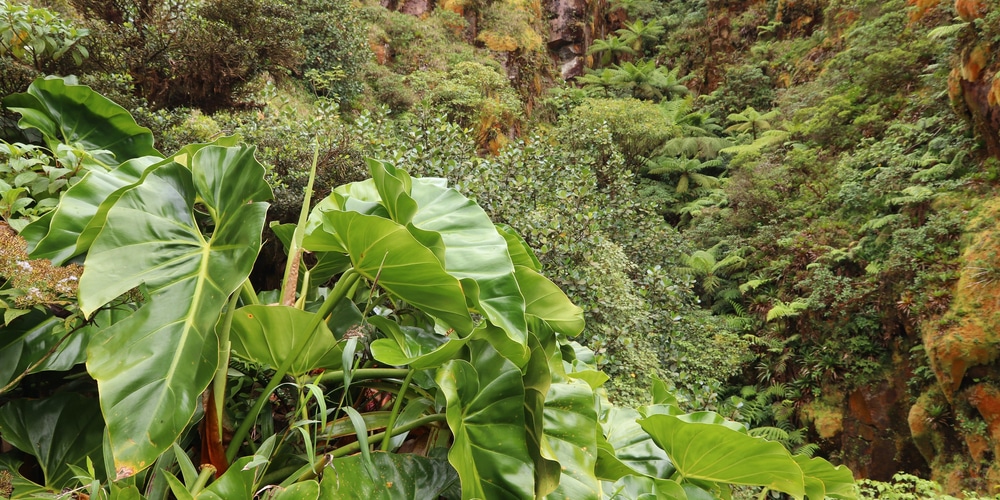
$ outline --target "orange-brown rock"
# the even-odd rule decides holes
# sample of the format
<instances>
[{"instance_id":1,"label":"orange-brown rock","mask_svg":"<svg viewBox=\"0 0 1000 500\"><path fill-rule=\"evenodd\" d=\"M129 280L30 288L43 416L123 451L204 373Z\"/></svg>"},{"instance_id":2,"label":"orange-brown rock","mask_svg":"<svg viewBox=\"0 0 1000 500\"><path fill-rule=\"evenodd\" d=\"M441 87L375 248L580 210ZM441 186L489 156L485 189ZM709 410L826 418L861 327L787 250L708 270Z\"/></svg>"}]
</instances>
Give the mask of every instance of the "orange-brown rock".
<instances>
[{"instance_id":1,"label":"orange-brown rock","mask_svg":"<svg viewBox=\"0 0 1000 500\"><path fill-rule=\"evenodd\" d=\"M904 377L894 377L890 380L861 387L848 396L847 407L843 417L842 441L840 448L844 454L845 463L857 476L881 480L889 480L900 470L919 470L926 467L922 453L910 438L907 410L908 398Z\"/></svg>"},{"instance_id":2,"label":"orange-brown rock","mask_svg":"<svg viewBox=\"0 0 1000 500\"><path fill-rule=\"evenodd\" d=\"M955 9L961 19L970 22L983 16L987 12L987 8L985 4L982 0L956 0L955 5Z\"/></svg>"},{"instance_id":3,"label":"orange-brown rock","mask_svg":"<svg viewBox=\"0 0 1000 500\"><path fill-rule=\"evenodd\" d=\"M994 456L1000 456L1000 390L987 383L980 383L972 387L969 392L968 400L977 410L987 425L987 433L994 446Z\"/></svg>"}]
</instances>

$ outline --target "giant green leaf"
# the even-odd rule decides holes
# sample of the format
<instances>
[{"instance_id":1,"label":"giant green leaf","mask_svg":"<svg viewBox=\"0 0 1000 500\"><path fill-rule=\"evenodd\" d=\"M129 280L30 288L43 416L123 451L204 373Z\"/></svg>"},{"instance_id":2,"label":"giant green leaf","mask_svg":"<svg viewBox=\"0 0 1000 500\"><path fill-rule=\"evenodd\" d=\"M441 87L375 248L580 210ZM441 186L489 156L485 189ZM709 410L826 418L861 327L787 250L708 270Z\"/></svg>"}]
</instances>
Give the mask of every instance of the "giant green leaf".
<instances>
[{"instance_id":1,"label":"giant green leaf","mask_svg":"<svg viewBox=\"0 0 1000 500\"><path fill-rule=\"evenodd\" d=\"M95 161L107 169L127 160L144 156L163 156L153 148L153 137L149 129L138 125L128 111L84 85L67 84L63 78L48 77L36 79L24 93L10 95L3 100L4 105L22 115L18 125L24 128L34 128L41 132L51 150L55 151L58 144L77 145L92 154Z\"/></svg>"},{"instance_id":2,"label":"giant green leaf","mask_svg":"<svg viewBox=\"0 0 1000 500\"><path fill-rule=\"evenodd\" d=\"M527 326L525 316L525 302L514 274L514 266L507 249L507 242L481 207L454 189L442 187L432 180L414 179L412 185L412 196L418 207L411 224L421 230L439 234L445 246L445 269L453 276L463 281L466 295L488 320L502 329L511 342L493 342L508 358L522 366L527 360ZM467 281L475 282L476 287L466 285ZM520 346L515 351L510 344Z\"/></svg>"},{"instance_id":3,"label":"giant green leaf","mask_svg":"<svg viewBox=\"0 0 1000 500\"><path fill-rule=\"evenodd\" d=\"M348 185L346 189L339 188L335 193L339 200L337 205L343 209L375 213L372 203L378 202L392 219L408 228L416 239L433 250L436 246L429 243L439 240L443 242L443 253L434 253L443 257L447 272L462 281L464 293L472 304L491 322L501 328L508 337L507 342L495 338L494 345L519 365L527 361L527 327L524 315L524 302L513 274L513 263L507 251L507 242L480 207L457 191L446 187L441 179L411 179L408 174L387 163L370 161L369 166L373 176L372 180ZM369 186L375 186L375 194Z\"/></svg>"},{"instance_id":4,"label":"giant green leaf","mask_svg":"<svg viewBox=\"0 0 1000 500\"><path fill-rule=\"evenodd\" d=\"M530 268L516 265L515 276L524 298L527 315L543 321L555 331L568 336L574 336L583 331L584 325L583 310L571 302L564 292L548 279Z\"/></svg>"},{"instance_id":5,"label":"giant green leaf","mask_svg":"<svg viewBox=\"0 0 1000 500\"><path fill-rule=\"evenodd\" d=\"M455 485L458 480L456 472L446 461L433 459L411 454L399 454L378 452L370 454L373 468L365 467L362 455L334 459L324 471L321 486L320 499L331 499L402 500L439 498Z\"/></svg>"},{"instance_id":6,"label":"giant green leaf","mask_svg":"<svg viewBox=\"0 0 1000 500\"><path fill-rule=\"evenodd\" d=\"M269 500L318 500L321 491L321 487L319 482L315 480L309 480L296 483L286 488L276 487L277 492Z\"/></svg>"},{"instance_id":7,"label":"giant green leaf","mask_svg":"<svg viewBox=\"0 0 1000 500\"><path fill-rule=\"evenodd\" d=\"M142 179L145 172L174 160L189 168L193 154L209 145L200 143L186 146L166 160L153 156L148 156L127 160L109 172L101 169L92 170L64 193L56 209L28 225L21 234L28 242L28 249L33 258L47 258L60 265L71 258L86 252L104 226L108 212L121 196ZM236 137L221 137L210 145L236 146Z\"/></svg>"},{"instance_id":8,"label":"giant green leaf","mask_svg":"<svg viewBox=\"0 0 1000 500\"><path fill-rule=\"evenodd\" d=\"M508 498L532 498L534 494L534 479L533 460L527 448L524 413L524 391L519 368L482 341L470 342L474 352L471 362L453 359L439 368L436 380L447 401L446 413L448 424L455 438L448 455L450 463L456 468L461 479L463 498L503 499Z\"/></svg>"},{"instance_id":9,"label":"giant green leaf","mask_svg":"<svg viewBox=\"0 0 1000 500\"><path fill-rule=\"evenodd\" d=\"M414 237L405 227L385 218L348 211L320 212L323 227L305 238L303 245L306 250L326 250L325 245L317 242L334 239L346 250L356 271L393 294L443 322L463 336L468 335L474 326L467 308L461 284L444 270L435 254Z\"/></svg>"},{"instance_id":10,"label":"giant green leaf","mask_svg":"<svg viewBox=\"0 0 1000 500\"><path fill-rule=\"evenodd\" d=\"M281 365L283 361L293 354L296 345L306 345L299 358L292 362L289 373L299 375L318 368L331 369L338 369L342 367L342 356L343 350L326 324L322 322L311 332L306 331L316 314L291 307L279 305L250 305L238 309L235 313L232 325L232 349L239 356L273 368ZM310 337L305 344L301 343L304 336Z\"/></svg>"},{"instance_id":11,"label":"giant green leaf","mask_svg":"<svg viewBox=\"0 0 1000 500\"><path fill-rule=\"evenodd\" d=\"M636 422L641 416L636 410L605 405L602 405L600 417L601 426L603 433L599 440L603 453L599 457L597 469L600 479L615 481L630 471L653 477L668 478L673 474L675 469L669 457Z\"/></svg>"},{"instance_id":12,"label":"giant green leaf","mask_svg":"<svg viewBox=\"0 0 1000 500\"><path fill-rule=\"evenodd\" d=\"M827 498L856 499L856 494L854 486L854 478L852 472L845 466L834 466L823 458L817 457L810 457L803 455L794 455L792 457L802 470L805 477L807 497L811 500Z\"/></svg>"},{"instance_id":13,"label":"giant green leaf","mask_svg":"<svg viewBox=\"0 0 1000 500\"><path fill-rule=\"evenodd\" d=\"M86 251L92 241L80 242L80 236L98 213L100 205L105 204L109 209L123 190L138 181L147 168L161 161L158 157L147 156L126 161L112 171L92 170L64 193L60 203L50 215L29 224L21 234L28 240L31 257L50 259L55 265L61 265L69 259Z\"/></svg>"},{"instance_id":14,"label":"giant green leaf","mask_svg":"<svg viewBox=\"0 0 1000 500\"><path fill-rule=\"evenodd\" d=\"M60 318L43 314L39 311L20 317L12 324L4 328L4 333L20 334L17 339L0 348L0 388L31 367L31 374L46 371L65 371L86 360L86 348L92 336L98 331L127 316L131 312L126 309L117 308L99 313L90 324L71 332L64 330L64 321Z\"/></svg>"},{"instance_id":15,"label":"giant green leaf","mask_svg":"<svg viewBox=\"0 0 1000 500\"><path fill-rule=\"evenodd\" d=\"M548 495L559 487L562 471L567 469L571 464L561 464L557 453L544 432L545 423L546 397L550 392L550 387L555 379L549 367L549 358L555 350L554 338L544 343L534 336L529 336L530 359L523 369L522 383L524 387L524 407L525 423L530 453L535 463L535 491L536 497Z\"/></svg>"},{"instance_id":16,"label":"giant green leaf","mask_svg":"<svg viewBox=\"0 0 1000 500\"><path fill-rule=\"evenodd\" d=\"M605 483L604 492L608 500L689 500L684 488L676 482L668 479L662 479L645 476L629 475L623 477L612 483Z\"/></svg>"},{"instance_id":17,"label":"giant green leaf","mask_svg":"<svg viewBox=\"0 0 1000 500\"><path fill-rule=\"evenodd\" d=\"M253 457L244 457L235 461L222 476L214 481L196 495L195 499L214 500L224 500L248 498L252 498L254 494L255 475L257 471L253 468L247 466L251 461Z\"/></svg>"},{"instance_id":18,"label":"giant green leaf","mask_svg":"<svg viewBox=\"0 0 1000 500\"><path fill-rule=\"evenodd\" d=\"M380 197L391 219L402 225L410 223L418 208L415 200L411 197L412 181L409 175L405 172L388 163L375 160L369 158L367 162Z\"/></svg>"},{"instance_id":19,"label":"giant green leaf","mask_svg":"<svg viewBox=\"0 0 1000 500\"><path fill-rule=\"evenodd\" d=\"M599 497L599 484L594 472L598 456L597 437L598 428L594 392L586 383L579 381L564 383L553 383L550 387L545 401L544 418L544 434L549 445L554 451L562 468L562 473L558 488L553 495L554 498L586 499Z\"/></svg>"},{"instance_id":20,"label":"giant green leaf","mask_svg":"<svg viewBox=\"0 0 1000 500\"><path fill-rule=\"evenodd\" d=\"M271 194L263 180L264 168L250 156L230 153L212 145L195 153L191 171L172 161L155 169L138 185L124 193L107 215L107 223L90 248L80 286L80 308L88 315L122 293L141 285L149 295L144 305L130 317L97 334L89 346L87 366L92 376L97 380L118 476L126 477L150 465L157 456L172 444L192 419L201 393L212 379L220 357L215 325L229 296L248 276L258 252L267 204L255 198ZM197 202L214 214L214 233L203 236L193 210ZM216 184L241 186L240 190L217 189Z\"/></svg>"},{"instance_id":21,"label":"giant green leaf","mask_svg":"<svg viewBox=\"0 0 1000 500\"><path fill-rule=\"evenodd\" d=\"M307 268L309 272L310 283L306 289L321 286L334 276L342 273L350 267L351 261L345 253L339 252L311 252L315 259L315 264L309 265L305 262L301 263L298 284L301 288L301 280L304 276ZM282 244L287 255L294 235L296 224L280 224L276 222L272 222L269 227Z\"/></svg>"},{"instance_id":22,"label":"giant green leaf","mask_svg":"<svg viewBox=\"0 0 1000 500\"><path fill-rule=\"evenodd\" d=\"M798 497L805 495L804 473L780 443L753 437L722 425L711 423L687 422L677 416L658 414L636 421L670 457L678 472L683 478L743 485L762 486Z\"/></svg>"},{"instance_id":23,"label":"giant green leaf","mask_svg":"<svg viewBox=\"0 0 1000 500\"><path fill-rule=\"evenodd\" d=\"M5 441L36 457L44 473L46 486L56 489L74 485L73 473L68 465L85 467L88 456L99 469L99 476L104 477L102 454L104 426L99 405L96 400L73 393L60 393L44 399L22 399L11 401L0 407L0 433Z\"/></svg>"},{"instance_id":24,"label":"giant green leaf","mask_svg":"<svg viewBox=\"0 0 1000 500\"><path fill-rule=\"evenodd\" d=\"M33 311L28 314L20 317L4 327L0 336L0 387L5 386L30 366L42 358L59 339L59 331L63 321L56 317L45 314L40 311Z\"/></svg>"},{"instance_id":25,"label":"giant green leaf","mask_svg":"<svg viewBox=\"0 0 1000 500\"><path fill-rule=\"evenodd\" d=\"M472 335L462 338L439 335L431 329L403 326L380 316L374 316L368 320L388 337L372 341L370 347L373 357L380 362L395 366L401 366L408 365L415 369L435 368L450 359L454 358L457 352L473 337Z\"/></svg>"},{"instance_id":26,"label":"giant green leaf","mask_svg":"<svg viewBox=\"0 0 1000 500\"><path fill-rule=\"evenodd\" d=\"M507 225L503 224L496 224L498 233L506 240L508 248L508 252L514 265L527 267L535 271L540 271L542 266L533 251L527 243L514 229Z\"/></svg>"}]
</instances>

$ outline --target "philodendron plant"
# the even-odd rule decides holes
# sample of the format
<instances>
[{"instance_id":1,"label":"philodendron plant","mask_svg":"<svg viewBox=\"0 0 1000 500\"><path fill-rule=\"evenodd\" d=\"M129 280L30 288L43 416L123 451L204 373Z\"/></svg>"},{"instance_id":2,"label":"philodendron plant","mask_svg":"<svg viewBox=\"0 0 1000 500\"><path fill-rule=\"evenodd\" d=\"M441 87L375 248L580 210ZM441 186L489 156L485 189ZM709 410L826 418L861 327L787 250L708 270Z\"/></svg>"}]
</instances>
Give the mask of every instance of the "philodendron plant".
<instances>
[{"instance_id":1,"label":"philodendron plant","mask_svg":"<svg viewBox=\"0 0 1000 500\"><path fill-rule=\"evenodd\" d=\"M543 274L529 246L509 228L494 225L480 207L440 179L418 179L389 163L369 160L371 179L341 186L310 210L311 182L298 224L274 225L269 231L285 245L288 261L281 290L256 291L247 279L258 257L271 190L251 148L228 137L163 156L152 148L152 136L120 108L86 87L41 78L26 93L9 97L4 103L22 116L19 126L39 132L50 149L64 143L91 152L86 175L63 194L57 208L21 231L31 256L0 269L21 269L46 258L56 265L83 264L76 300L17 313L0 333L0 368L0 397L0 439L13 450L0 455L0 492L18 498L52 498L67 490L110 498L566 498L706 498L730 496L730 485L746 485L808 498L853 498L852 474L821 459L790 455L780 444L749 436L743 426L710 413L683 414L659 382L651 405L633 410L610 405L601 388L607 377L594 368L592 353L570 339L584 331L583 313Z\"/></svg>"}]
</instances>

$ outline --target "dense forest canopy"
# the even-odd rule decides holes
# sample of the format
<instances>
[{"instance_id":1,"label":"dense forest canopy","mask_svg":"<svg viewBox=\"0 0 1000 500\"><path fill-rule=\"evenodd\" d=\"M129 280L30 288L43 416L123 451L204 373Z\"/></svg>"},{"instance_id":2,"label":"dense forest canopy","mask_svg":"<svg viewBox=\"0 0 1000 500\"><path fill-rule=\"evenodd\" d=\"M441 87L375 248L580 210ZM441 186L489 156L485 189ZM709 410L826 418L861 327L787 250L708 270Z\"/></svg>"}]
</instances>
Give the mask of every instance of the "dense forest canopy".
<instances>
[{"instance_id":1,"label":"dense forest canopy","mask_svg":"<svg viewBox=\"0 0 1000 500\"><path fill-rule=\"evenodd\" d=\"M0 385L0 497L51 498L61 491L114 498L327 498L373 496L392 498L762 498L770 492L800 498L932 498L993 494L1000 478L1000 256L997 251L1000 169L1000 3L996 0L591 0L0 0Z\"/></svg>"}]
</instances>

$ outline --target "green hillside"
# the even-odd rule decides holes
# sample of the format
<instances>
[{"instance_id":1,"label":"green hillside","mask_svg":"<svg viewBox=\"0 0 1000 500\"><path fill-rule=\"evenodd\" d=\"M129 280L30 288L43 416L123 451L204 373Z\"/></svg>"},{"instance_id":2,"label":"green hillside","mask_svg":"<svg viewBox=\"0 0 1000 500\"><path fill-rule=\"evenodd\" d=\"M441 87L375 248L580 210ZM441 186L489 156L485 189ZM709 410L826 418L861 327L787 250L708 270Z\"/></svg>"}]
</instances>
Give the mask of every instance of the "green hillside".
<instances>
[{"instance_id":1,"label":"green hillside","mask_svg":"<svg viewBox=\"0 0 1000 500\"><path fill-rule=\"evenodd\" d=\"M797 498L933 498L991 496L1000 485L1000 209L1000 1L701 0L242 0L0 0L0 310L0 497L25 498L68 490L114 498L238 498L265 488L267 498L526 498L764 498L769 492ZM368 478L355 484L329 471L340 470Z\"/></svg>"}]
</instances>

